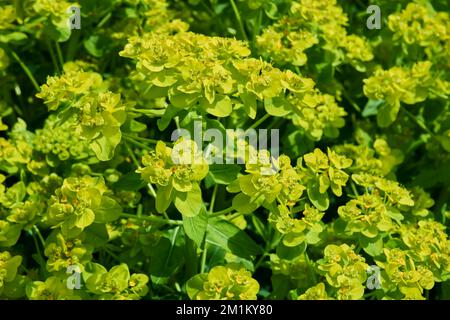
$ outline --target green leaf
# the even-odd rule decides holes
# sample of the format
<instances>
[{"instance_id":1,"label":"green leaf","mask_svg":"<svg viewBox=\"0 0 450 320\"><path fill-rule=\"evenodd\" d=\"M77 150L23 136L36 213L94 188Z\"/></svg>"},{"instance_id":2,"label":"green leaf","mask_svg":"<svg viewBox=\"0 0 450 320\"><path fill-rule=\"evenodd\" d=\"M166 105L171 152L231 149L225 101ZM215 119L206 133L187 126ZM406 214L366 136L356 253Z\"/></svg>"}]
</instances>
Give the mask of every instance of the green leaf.
<instances>
[{"instance_id":1,"label":"green leaf","mask_svg":"<svg viewBox=\"0 0 450 320\"><path fill-rule=\"evenodd\" d=\"M173 200L174 196L174 191L171 184L167 185L169 186L160 186L157 188L155 206L156 204L156 209L158 213L164 213L170 205Z\"/></svg>"},{"instance_id":2,"label":"green leaf","mask_svg":"<svg viewBox=\"0 0 450 320\"><path fill-rule=\"evenodd\" d=\"M101 202L98 208L95 209L95 222L100 223L105 223L117 220L122 212L122 209L120 205L113 199L107 196L102 196Z\"/></svg>"},{"instance_id":3,"label":"green leaf","mask_svg":"<svg viewBox=\"0 0 450 320\"><path fill-rule=\"evenodd\" d=\"M23 42L28 38L26 34L21 32L8 32L4 34L1 34L0 37L0 43L11 43L18 44Z\"/></svg>"},{"instance_id":4,"label":"green leaf","mask_svg":"<svg viewBox=\"0 0 450 320\"><path fill-rule=\"evenodd\" d=\"M110 43L110 39L107 37L101 36L97 34L92 34L94 35L90 35L87 39L85 39L83 43L85 48L88 52L88 53L97 58L101 58L105 53Z\"/></svg>"},{"instance_id":5,"label":"green leaf","mask_svg":"<svg viewBox=\"0 0 450 320\"><path fill-rule=\"evenodd\" d=\"M124 175L120 177L120 178L117 182L113 184L113 187L118 190L135 191L136 191L146 186L146 182L142 180L140 174L137 173L133 171L131 171Z\"/></svg>"},{"instance_id":6,"label":"green leaf","mask_svg":"<svg viewBox=\"0 0 450 320\"><path fill-rule=\"evenodd\" d=\"M192 184L192 190L188 192L175 192L174 203L175 206L181 214L188 217L192 217L198 215L200 211L201 207L203 203L202 198L202 194L200 188L197 184Z\"/></svg>"},{"instance_id":7,"label":"green leaf","mask_svg":"<svg viewBox=\"0 0 450 320\"><path fill-rule=\"evenodd\" d=\"M209 166L209 171L208 173L216 184L222 184L227 185L229 184L236 179L238 174L241 170L241 168L239 165L231 164L213 164Z\"/></svg>"},{"instance_id":8,"label":"green leaf","mask_svg":"<svg viewBox=\"0 0 450 320\"><path fill-rule=\"evenodd\" d=\"M289 114L290 110L288 107L288 103L283 99L277 98L273 98L271 99L265 99L264 104L265 109L268 114L273 116L280 117L287 116L285 115Z\"/></svg>"},{"instance_id":9,"label":"green leaf","mask_svg":"<svg viewBox=\"0 0 450 320\"><path fill-rule=\"evenodd\" d=\"M98 138L94 140L90 143L90 146L99 160L103 161L107 161L112 159L114 155L115 147L120 143L121 139L121 132L117 127L117 131L114 134L106 136L102 135Z\"/></svg>"},{"instance_id":10,"label":"green leaf","mask_svg":"<svg viewBox=\"0 0 450 320\"><path fill-rule=\"evenodd\" d=\"M161 118L157 120L157 124L158 128L160 131L164 131L169 125L171 120L175 117L180 110L180 109L174 107L169 105L166 109L165 112Z\"/></svg>"},{"instance_id":11,"label":"green leaf","mask_svg":"<svg viewBox=\"0 0 450 320\"><path fill-rule=\"evenodd\" d=\"M318 210L323 211L327 210L329 206L329 200L328 195L325 191L325 193L320 193L319 188L319 183L315 182L308 185L307 190L308 196L311 202Z\"/></svg>"},{"instance_id":12,"label":"green leaf","mask_svg":"<svg viewBox=\"0 0 450 320\"><path fill-rule=\"evenodd\" d=\"M181 233L175 232L170 240L166 238L162 238L155 247L152 248L151 253L151 261L149 270L154 284L165 282L165 278L170 277L179 266L181 266L184 261L184 256L182 247L176 245L176 238Z\"/></svg>"},{"instance_id":13,"label":"green leaf","mask_svg":"<svg viewBox=\"0 0 450 320\"><path fill-rule=\"evenodd\" d=\"M289 247L284 245L281 243L277 246L276 251L277 256L281 258L282 259L288 260L292 260L296 258L305 252L307 246L306 242L304 242L299 245L293 247Z\"/></svg>"},{"instance_id":14,"label":"green leaf","mask_svg":"<svg viewBox=\"0 0 450 320\"><path fill-rule=\"evenodd\" d=\"M243 102L244 110L251 119L255 119L257 111L257 105L256 96L252 93L246 92L242 92L239 96Z\"/></svg>"},{"instance_id":15,"label":"green leaf","mask_svg":"<svg viewBox=\"0 0 450 320\"><path fill-rule=\"evenodd\" d=\"M232 104L231 99L227 96L217 96L215 101L211 104L210 105L206 99L202 100L202 104L205 108L208 113L217 117L225 117L230 115L232 111Z\"/></svg>"},{"instance_id":16,"label":"green leaf","mask_svg":"<svg viewBox=\"0 0 450 320\"><path fill-rule=\"evenodd\" d=\"M198 274L188 280L186 284L186 291L191 300L192 299L197 296L200 292L204 291L203 285L206 280L207 282L207 275L208 274L204 273L202 274Z\"/></svg>"},{"instance_id":17,"label":"green leaf","mask_svg":"<svg viewBox=\"0 0 450 320\"><path fill-rule=\"evenodd\" d=\"M399 101L394 105L390 105L392 104L385 103L382 105L380 107L377 114L377 124L381 127L387 127L393 123L396 119L399 111L400 109L400 103Z\"/></svg>"},{"instance_id":18,"label":"green leaf","mask_svg":"<svg viewBox=\"0 0 450 320\"><path fill-rule=\"evenodd\" d=\"M207 242L218 246L238 256L245 258L262 254L262 249L258 246L254 240L236 226L226 220L220 219L213 219L208 222L206 241Z\"/></svg>"},{"instance_id":19,"label":"green leaf","mask_svg":"<svg viewBox=\"0 0 450 320\"><path fill-rule=\"evenodd\" d=\"M251 198L243 193L239 193L233 198L232 203L232 207L237 211L245 214L249 214L254 212L259 206L259 204L255 202L250 202Z\"/></svg>"},{"instance_id":20,"label":"green leaf","mask_svg":"<svg viewBox=\"0 0 450 320\"><path fill-rule=\"evenodd\" d=\"M378 112L379 107L385 103L385 101L383 100L375 100L369 99L364 108L362 112L362 116L365 117L376 115Z\"/></svg>"},{"instance_id":21,"label":"green leaf","mask_svg":"<svg viewBox=\"0 0 450 320\"><path fill-rule=\"evenodd\" d=\"M207 213L204 207L200 211L200 213L194 217L188 217L183 214L183 225L185 232L189 238L195 242L198 247L201 247L206 233L208 222L208 218Z\"/></svg>"},{"instance_id":22,"label":"green leaf","mask_svg":"<svg viewBox=\"0 0 450 320\"><path fill-rule=\"evenodd\" d=\"M88 226L92 224L95 218L95 214L94 213L91 209L87 208L86 209L85 208L79 216L78 214L75 225L79 228L83 229Z\"/></svg>"},{"instance_id":23,"label":"green leaf","mask_svg":"<svg viewBox=\"0 0 450 320\"><path fill-rule=\"evenodd\" d=\"M375 257L383 254L383 242L382 237L379 236L375 238L369 238L362 236L360 236L360 242L363 249L366 253L373 257Z\"/></svg>"}]
</instances>

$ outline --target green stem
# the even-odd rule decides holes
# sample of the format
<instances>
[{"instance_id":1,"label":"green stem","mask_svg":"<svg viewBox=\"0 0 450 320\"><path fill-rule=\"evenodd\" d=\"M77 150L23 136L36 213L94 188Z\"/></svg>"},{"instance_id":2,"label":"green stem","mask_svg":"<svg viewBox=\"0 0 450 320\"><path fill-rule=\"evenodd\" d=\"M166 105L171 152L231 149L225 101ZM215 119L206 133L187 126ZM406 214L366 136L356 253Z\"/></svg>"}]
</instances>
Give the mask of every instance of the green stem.
<instances>
[{"instance_id":1,"label":"green stem","mask_svg":"<svg viewBox=\"0 0 450 320\"><path fill-rule=\"evenodd\" d=\"M137 136L132 136L125 134L123 135L125 135L129 138L134 139L138 141L147 142L153 144L157 144L158 142L159 141L155 139L145 138Z\"/></svg>"},{"instance_id":2,"label":"green stem","mask_svg":"<svg viewBox=\"0 0 450 320\"><path fill-rule=\"evenodd\" d=\"M134 137L132 139L131 137L124 134L123 133L123 138L127 141L139 147L147 150L151 150L152 149L148 146L140 142L136 141Z\"/></svg>"},{"instance_id":3,"label":"green stem","mask_svg":"<svg viewBox=\"0 0 450 320\"><path fill-rule=\"evenodd\" d=\"M55 45L57 54L61 68L62 71L64 66L64 61L62 53L60 46L58 42L55 42Z\"/></svg>"},{"instance_id":4,"label":"green stem","mask_svg":"<svg viewBox=\"0 0 450 320\"><path fill-rule=\"evenodd\" d=\"M139 163L133 151L130 147L126 141L124 141L124 145L127 150L127 151L129 154L134 164L138 169L139 167Z\"/></svg>"},{"instance_id":5,"label":"green stem","mask_svg":"<svg viewBox=\"0 0 450 320\"><path fill-rule=\"evenodd\" d=\"M55 73L60 74L61 72L61 71L58 64L58 60L57 60L55 52L52 46L50 41L47 41L47 43L49 51L51 58L52 61L54 66L55 72Z\"/></svg>"},{"instance_id":6,"label":"green stem","mask_svg":"<svg viewBox=\"0 0 450 320\"><path fill-rule=\"evenodd\" d=\"M433 135L432 131L421 121L418 119L405 108L402 105L401 108L416 124L421 128L428 133L428 134Z\"/></svg>"},{"instance_id":7,"label":"green stem","mask_svg":"<svg viewBox=\"0 0 450 320\"><path fill-rule=\"evenodd\" d=\"M255 272L258 269L264 260L264 258L268 255L266 251L258 260L255 265L254 268Z\"/></svg>"},{"instance_id":8,"label":"green stem","mask_svg":"<svg viewBox=\"0 0 450 320\"><path fill-rule=\"evenodd\" d=\"M215 212L210 214L210 217L215 217L223 215L233 211L234 209L231 207L228 208L217 212Z\"/></svg>"},{"instance_id":9,"label":"green stem","mask_svg":"<svg viewBox=\"0 0 450 320\"><path fill-rule=\"evenodd\" d=\"M360 108L356 103L344 89L342 92L342 93L344 97L355 109L357 111L360 113L361 113L361 109Z\"/></svg>"},{"instance_id":10,"label":"green stem","mask_svg":"<svg viewBox=\"0 0 450 320\"><path fill-rule=\"evenodd\" d=\"M216 184L214 187L212 196L209 208L209 213L212 214L214 207L216 197L218 189L218 185Z\"/></svg>"},{"instance_id":11,"label":"green stem","mask_svg":"<svg viewBox=\"0 0 450 320\"><path fill-rule=\"evenodd\" d=\"M164 113L164 109L144 109L130 108L129 111L132 112L140 113L150 117L151 116L157 117L161 117Z\"/></svg>"},{"instance_id":12,"label":"green stem","mask_svg":"<svg viewBox=\"0 0 450 320\"><path fill-rule=\"evenodd\" d=\"M245 31L241 16L234 0L230 0L230 2L237 20L240 31L244 40L248 41L248 38Z\"/></svg>"},{"instance_id":13,"label":"green stem","mask_svg":"<svg viewBox=\"0 0 450 320\"><path fill-rule=\"evenodd\" d=\"M174 220L166 219L154 216L139 216L131 214L122 213L121 216L125 218L130 218L148 221L150 222L161 223L171 225L181 225L184 223L183 222L178 220Z\"/></svg>"},{"instance_id":14,"label":"green stem","mask_svg":"<svg viewBox=\"0 0 450 320\"><path fill-rule=\"evenodd\" d=\"M354 185L353 181L351 181L351 187L355 197L358 197L359 195L359 193L357 191L355 184Z\"/></svg>"},{"instance_id":15,"label":"green stem","mask_svg":"<svg viewBox=\"0 0 450 320\"><path fill-rule=\"evenodd\" d=\"M157 196L155 191L151 183L147 183L149 184L147 185L149 189L152 196L156 199Z\"/></svg>"},{"instance_id":16,"label":"green stem","mask_svg":"<svg viewBox=\"0 0 450 320\"><path fill-rule=\"evenodd\" d=\"M103 250L118 262L122 261L121 260L118 256L109 249L107 247L103 247Z\"/></svg>"},{"instance_id":17,"label":"green stem","mask_svg":"<svg viewBox=\"0 0 450 320\"><path fill-rule=\"evenodd\" d=\"M38 83L34 77L32 73L29 69L16 53L13 50L9 49L11 54L16 61L17 61L24 71L32 83L34 87L38 93L40 91L40 87Z\"/></svg>"},{"instance_id":18,"label":"green stem","mask_svg":"<svg viewBox=\"0 0 450 320\"><path fill-rule=\"evenodd\" d=\"M250 129L254 129L256 128L271 116L268 114L266 114L257 121L252 124L249 128Z\"/></svg>"},{"instance_id":19,"label":"green stem","mask_svg":"<svg viewBox=\"0 0 450 320\"><path fill-rule=\"evenodd\" d=\"M245 214L241 212L237 212L229 216L227 216L228 221L229 220L232 220L240 216L245 215Z\"/></svg>"},{"instance_id":20,"label":"green stem","mask_svg":"<svg viewBox=\"0 0 450 320\"><path fill-rule=\"evenodd\" d=\"M41 272L45 275L46 271L46 264L41 252L38 241L36 236L36 232L32 232L31 234L32 234L33 241L35 245L37 254L37 259L39 264L41 268Z\"/></svg>"},{"instance_id":21,"label":"green stem","mask_svg":"<svg viewBox=\"0 0 450 320\"><path fill-rule=\"evenodd\" d=\"M74 58L76 54L76 52L79 46L79 41L81 33L81 30L72 30L72 33L69 42L67 46L66 57L66 61L72 61Z\"/></svg>"},{"instance_id":22,"label":"green stem","mask_svg":"<svg viewBox=\"0 0 450 320\"><path fill-rule=\"evenodd\" d=\"M254 42L259 34L262 22L263 12L263 10L261 9L259 9L258 17L254 25L252 38Z\"/></svg>"},{"instance_id":23,"label":"green stem","mask_svg":"<svg viewBox=\"0 0 450 320\"><path fill-rule=\"evenodd\" d=\"M206 260L207 252L206 241L205 241L203 250L202 254L201 261L200 273L204 273L205 272Z\"/></svg>"},{"instance_id":24,"label":"green stem","mask_svg":"<svg viewBox=\"0 0 450 320\"><path fill-rule=\"evenodd\" d=\"M40 234L40 230L36 227L38 226L36 226L34 224L33 229L37 235L43 247L45 248L45 241L41 233Z\"/></svg>"}]
</instances>

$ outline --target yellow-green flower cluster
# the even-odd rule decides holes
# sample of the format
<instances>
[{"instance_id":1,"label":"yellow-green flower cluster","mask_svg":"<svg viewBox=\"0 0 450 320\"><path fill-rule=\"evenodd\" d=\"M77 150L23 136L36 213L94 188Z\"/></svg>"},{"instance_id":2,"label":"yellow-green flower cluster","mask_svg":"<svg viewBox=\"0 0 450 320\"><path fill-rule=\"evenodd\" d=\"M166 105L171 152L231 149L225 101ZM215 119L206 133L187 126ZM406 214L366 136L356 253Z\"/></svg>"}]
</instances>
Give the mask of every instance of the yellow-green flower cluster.
<instances>
[{"instance_id":1,"label":"yellow-green flower cluster","mask_svg":"<svg viewBox=\"0 0 450 320\"><path fill-rule=\"evenodd\" d=\"M342 188L346 185L349 175L343 170L351 166L352 160L342 155L340 155L328 148L327 155L317 148L314 151L303 156L303 159L305 163L307 172L311 177L309 183L312 184L317 185L320 193L323 194L330 188L336 196L342 196Z\"/></svg>"},{"instance_id":2,"label":"yellow-green flower cluster","mask_svg":"<svg viewBox=\"0 0 450 320\"><path fill-rule=\"evenodd\" d=\"M347 170L353 173L366 173L378 176L386 176L399 164L405 159L401 151L397 149L393 149L387 144L386 140L378 138L373 142L373 148L363 144L345 144L332 147L339 154L343 155L353 160L352 164Z\"/></svg>"},{"instance_id":3,"label":"yellow-green flower cluster","mask_svg":"<svg viewBox=\"0 0 450 320\"><path fill-rule=\"evenodd\" d=\"M445 226L435 221L429 220L422 220L415 224L403 225L400 230L401 238L408 248L408 253L414 260L418 264L426 266L433 274L436 281L445 281L450 279L450 241L445 231Z\"/></svg>"},{"instance_id":4,"label":"yellow-green flower cluster","mask_svg":"<svg viewBox=\"0 0 450 320\"><path fill-rule=\"evenodd\" d=\"M10 4L5 4L7 5L2 5L0 8L0 31L2 31L11 28L17 17L16 15L16 11L14 6Z\"/></svg>"},{"instance_id":5,"label":"yellow-green flower cluster","mask_svg":"<svg viewBox=\"0 0 450 320\"><path fill-rule=\"evenodd\" d=\"M385 102L378 111L377 116L377 121L380 126L385 127L393 123L396 119L400 109L401 103L410 104L415 104L423 101L430 97L443 96L450 94L448 82L438 77L431 69L433 64L429 61L421 61L416 63L409 68L395 66L387 70L377 69L372 76L364 80L364 94L369 98L375 100L384 100ZM437 83L442 84L437 87Z\"/></svg>"},{"instance_id":6,"label":"yellow-green flower cluster","mask_svg":"<svg viewBox=\"0 0 450 320\"><path fill-rule=\"evenodd\" d=\"M70 2L63 0L56 1L50 0L35 0L32 6L33 9L38 16L45 18L44 23L44 30L49 32L47 34L51 35L51 37L58 41L66 41L70 37L71 31L69 19L73 13L68 12L68 9L75 6L78 7L80 6L74 2Z\"/></svg>"},{"instance_id":7,"label":"yellow-green flower cluster","mask_svg":"<svg viewBox=\"0 0 450 320\"><path fill-rule=\"evenodd\" d=\"M425 299L422 295L424 289L429 290L433 288L435 281L432 272L424 266L419 264L416 265L415 261L409 256L407 252L397 248L389 249L385 248L384 251L386 261L376 261L377 264L384 269L381 275L381 286L384 291L393 295L394 296L400 292L400 297L403 299L414 299L412 300Z\"/></svg>"},{"instance_id":8,"label":"yellow-green flower cluster","mask_svg":"<svg viewBox=\"0 0 450 320\"><path fill-rule=\"evenodd\" d=\"M84 139L90 142L90 146L98 158L103 161L109 160L113 157L115 148L121 140L121 135L120 126L125 122L127 114L126 107L121 101L120 94L116 94L108 90L100 74L89 71L83 71L83 64L70 63L65 65L65 73L61 76L48 77L47 84L42 85L41 92L36 95L43 100L50 110L55 110L62 109L67 118L67 115L75 114L76 132Z\"/></svg>"},{"instance_id":9,"label":"yellow-green flower cluster","mask_svg":"<svg viewBox=\"0 0 450 320\"><path fill-rule=\"evenodd\" d=\"M403 11L389 15L388 20L389 29L394 33L393 40L401 40L408 45L416 44L421 47L425 48L425 52L430 60L434 60L443 58L445 63L450 67L450 58L449 54L450 40L450 21L448 12L437 12L424 4L413 3L409 3Z\"/></svg>"},{"instance_id":10,"label":"yellow-green flower cluster","mask_svg":"<svg viewBox=\"0 0 450 320\"><path fill-rule=\"evenodd\" d=\"M44 253L47 258L47 270L50 272L56 272L61 271L65 274L70 266L76 266L79 268L80 272L84 270L84 265L92 259L92 248L83 243L85 236L83 233L79 238L71 239L65 239L61 232L53 232L47 239Z\"/></svg>"},{"instance_id":11,"label":"yellow-green flower cluster","mask_svg":"<svg viewBox=\"0 0 450 320\"><path fill-rule=\"evenodd\" d=\"M273 25L265 29L262 34L257 37L257 46L262 53L279 64L291 64L295 66L302 66L306 64L307 60L306 50L322 42L322 48L334 54L335 56L333 64L350 63L360 70L364 69L363 62L369 61L373 59L371 47L365 39L356 35L348 35L345 28L348 19L341 7L338 6L335 0L300 0L298 1L293 1L288 15L280 19Z\"/></svg>"},{"instance_id":12,"label":"yellow-green flower cluster","mask_svg":"<svg viewBox=\"0 0 450 320\"><path fill-rule=\"evenodd\" d=\"M328 245L324 250L324 258L318 261L318 269L323 272L328 284L337 289L336 298L340 300L354 300L361 299L364 294L364 283L367 277L366 271L368 267L363 257L355 253L351 247L346 244L339 245Z\"/></svg>"},{"instance_id":13,"label":"yellow-green flower cluster","mask_svg":"<svg viewBox=\"0 0 450 320\"><path fill-rule=\"evenodd\" d=\"M324 215L324 213L313 207L306 205L302 213L302 217L298 218L285 207L280 205L278 208L270 213L268 220L276 229L279 232L283 235L282 241L285 246L290 247L295 247L305 242L308 244L315 244L320 241L319 234L324 230L324 225L321 220Z\"/></svg>"},{"instance_id":14,"label":"yellow-green flower cluster","mask_svg":"<svg viewBox=\"0 0 450 320\"><path fill-rule=\"evenodd\" d=\"M22 256L12 256L9 251L0 252L0 296L2 295L4 288L16 278L18 268L22 262Z\"/></svg>"},{"instance_id":15,"label":"yellow-green flower cluster","mask_svg":"<svg viewBox=\"0 0 450 320\"><path fill-rule=\"evenodd\" d=\"M205 36L188 32L183 32L171 36L147 33L140 37L131 37L120 55L137 60L136 71L131 76L139 90L144 93L144 98L155 98L167 96L171 105L178 109L197 108L202 112L218 117L228 117L234 110L242 109L251 119L256 117L258 105L264 104L265 111L272 116L287 117L304 130L308 136L315 140L321 139L322 135L337 136L337 129L344 125L343 118L346 114L343 108L339 107L332 96L321 94L314 86L314 82L310 79L301 77L293 72L281 70L264 61L248 57L250 53L246 43L232 39Z\"/></svg>"},{"instance_id":16,"label":"yellow-green flower cluster","mask_svg":"<svg viewBox=\"0 0 450 320\"><path fill-rule=\"evenodd\" d=\"M297 160L297 167L292 167L289 157L282 155L277 159L258 164L246 164L247 175L242 175L234 182L228 186L227 191L238 193L233 200L233 206L238 212L249 213L264 204L269 205L276 202L282 206L281 212L293 207L300 199L304 190L307 190L309 199L316 208L323 211L328 208L329 202L327 190L331 189L336 196L342 196L342 188L346 185L349 175L343 170L351 166L352 160L336 153L328 148L328 156L317 148L313 152L305 155ZM272 166L273 172L268 171L267 165ZM303 160L306 166L301 165ZM283 219L287 217L283 214ZM279 218L274 218L275 222Z\"/></svg>"},{"instance_id":17,"label":"yellow-green flower cluster","mask_svg":"<svg viewBox=\"0 0 450 320\"><path fill-rule=\"evenodd\" d=\"M83 298L79 295L78 295L76 290L69 289L67 285L67 277L50 276L44 281L34 281L30 283L26 286L26 294L29 300L79 300Z\"/></svg>"},{"instance_id":18,"label":"yellow-green flower cluster","mask_svg":"<svg viewBox=\"0 0 450 320\"><path fill-rule=\"evenodd\" d=\"M321 283L318 284L306 290L305 293L301 294L298 298L298 300L331 300L334 298L329 297L326 291L325 284L321 282Z\"/></svg>"},{"instance_id":19,"label":"yellow-green flower cluster","mask_svg":"<svg viewBox=\"0 0 450 320\"><path fill-rule=\"evenodd\" d=\"M60 227L64 237L71 238L78 236L83 230L95 222L100 223L105 223L117 219L121 212L121 208L115 200L107 195L109 194L103 178L97 177L84 176L82 177L71 177L64 179L62 186L55 191L55 195L51 197L46 215L48 223L54 227Z\"/></svg>"},{"instance_id":20,"label":"yellow-green flower cluster","mask_svg":"<svg viewBox=\"0 0 450 320\"><path fill-rule=\"evenodd\" d=\"M83 273L83 277L85 280L87 289L92 293L98 296L98 299L105 300L137 300L146 295L148 291L147 284L149 280L148 275L137 273L130 275L129 267L125 263L112 267L109 271L99 264L93 263L88 270Z\"/></svg>"},{"instance_id":21,"label":"yellow-green flower cluster","mask_svg":"<svg viewBox=\"0 0 450 320\"><path fill-rule=\"evenodd\" d=\"M143 156L142 161L143 167L136 171L141 174L142 179L151 184L155 184L158 186L156 203L156 207L159 212L164 212L173 201L178 210L183 214L187 216L193 216L199 213L202 200L199 184L206 176L208 172L208 164L202 153L195 142L191 140L181 138L175 144L173 148L167 147L164 142L158 141L155 150Z\"/></svg>"},{"instance_id":22,"label":"yellow-green flower cluster","mask_svg":"<svg viewBox=\"0 0 450 320\"><path fill-rule=\"evenodd\" d=\"M34 142L34 150L45 154L49 159L51 164L51 159L55 158L55 157L61 161L65 161L71 158L78 160L83 159L89 156L91 152L90 151L88 142L80 137L79 132L76 131L76 123L73 117L62 123L55 117L50 116L46 121L44 127L41 129L36 130L36 136Z\"/></svg>"},{"instance_id":23,"label":"yellow-green flower cluster","mask_svg":"<svg viewBox=\"0 0 450 320\"><path fill-rule=\"evenodd\" d=\"M230 264L226 266L218 266L214 267L207 273L199 274L191 278L187 283L187 292L190 298L194 300L256 300L256 295L259 290L259 285L257 281L253 279L251 273L244 268L237 265Z\"/></svg>"},{"instance_id":24,"label":"yellow-green flower cluster","mask_svg":"<svg viewBox=\"0 0 450 320\"><path fill-rule=\"evenodd\" d=\"M262 157L260 162L255 164L251 163L246 163L246 171L248 174L239 176L234 182L227 187L228 192L241 192L233 199L233 207L237 210L244 213L251 212L255 210L264 203L270 204L276 201L284 206L292 207L298 202L305 189L301 182L301 177L295 169L291 165L289 157L282 155L276 160L269 158L263 161Z\"/></svg>"}]
</instances>

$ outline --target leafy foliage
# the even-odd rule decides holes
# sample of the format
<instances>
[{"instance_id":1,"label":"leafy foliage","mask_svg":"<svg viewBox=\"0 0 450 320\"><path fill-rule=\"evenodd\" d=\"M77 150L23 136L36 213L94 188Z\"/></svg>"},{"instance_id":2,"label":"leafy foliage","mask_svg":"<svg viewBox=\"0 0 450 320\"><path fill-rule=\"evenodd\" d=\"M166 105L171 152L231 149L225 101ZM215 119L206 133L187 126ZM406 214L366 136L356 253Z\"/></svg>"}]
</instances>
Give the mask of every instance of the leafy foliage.
<instances>
[{"instance_id":1,"label":"leafy foliage","mask_svg":"<svg viewBox=\"0 0 450 320\"><path fill-rule=\"evenodd\" d=\"M0 12L0 299L159 299L288 299L292 300L359 299L450 299L450 243L448 232L450 213L450 25L448 1L438 0L409 1L265 0L82 0L76 1L2 0ZM244 138L254 129L279 129L279 146L257 146ZM366 29L367 7L373 3L381 7L381 30ZM73 7L80 8L81 29L70 29Z\"/></svg>"}]
</instances>

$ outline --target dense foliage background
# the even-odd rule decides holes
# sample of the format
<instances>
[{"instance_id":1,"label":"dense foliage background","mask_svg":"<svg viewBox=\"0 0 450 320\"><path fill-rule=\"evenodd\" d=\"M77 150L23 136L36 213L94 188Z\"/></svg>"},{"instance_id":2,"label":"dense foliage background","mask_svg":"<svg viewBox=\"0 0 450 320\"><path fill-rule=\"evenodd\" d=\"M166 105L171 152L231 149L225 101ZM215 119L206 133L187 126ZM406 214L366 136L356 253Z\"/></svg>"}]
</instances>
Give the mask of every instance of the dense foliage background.
<instances>
[{"instance_id":1,"label":"dense foliage background","mask_svg":"<svg viewBox=\"0 0 450 320\"><path fill-rule=\"evenodd\" d=\"M284 0L94 0L66 1L44 0L0 0L0 299L450 299L450 244L448 236L450 193L450 24L447 0L388 1ZM195 164L175 164L171 156L175 148L190 148L190 140L170 141L173 130L181 127L193 133L195 120L201 120L203 129L214 128L226 134L226 129L280 129L279 157L272 175L260 174L265 165L209 164L200 152ZM378 5L381 15L380 29L367 28L368 5ZM81 29L71 29L68 21L74 15L66 10L72 6L80 7Z\"/></svg>"}]
</instances>

